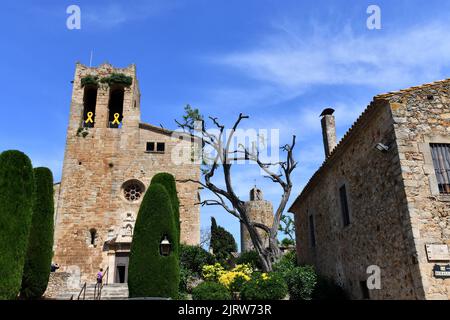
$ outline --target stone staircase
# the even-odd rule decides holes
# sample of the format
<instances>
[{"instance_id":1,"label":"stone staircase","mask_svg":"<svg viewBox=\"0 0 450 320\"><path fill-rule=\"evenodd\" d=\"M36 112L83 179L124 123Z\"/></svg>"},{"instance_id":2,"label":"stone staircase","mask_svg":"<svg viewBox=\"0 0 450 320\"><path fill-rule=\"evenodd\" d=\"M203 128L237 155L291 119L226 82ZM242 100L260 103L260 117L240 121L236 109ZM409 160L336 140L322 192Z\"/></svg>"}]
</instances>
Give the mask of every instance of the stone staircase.
<instances>
[{"instance_id":1,"label":"stone staircase","mask_svg":"<svg viewBox=\"0 0 450 320\"><path fill-rule=\"evenodd\" d=\"M128 287L126 283L114 283L108 284L103 286L101 294L101 300L124 300L128 299ZM73 300L77 300L78 294L80 293L81 287L80 289L67 291L57 296L56 299L61 300L70 300L73 296ZM87 284L85 296L85 300L94 300L95 284ZM83 300L83 295L82 293L79 300Z\"/></svg>"}]
</instances>

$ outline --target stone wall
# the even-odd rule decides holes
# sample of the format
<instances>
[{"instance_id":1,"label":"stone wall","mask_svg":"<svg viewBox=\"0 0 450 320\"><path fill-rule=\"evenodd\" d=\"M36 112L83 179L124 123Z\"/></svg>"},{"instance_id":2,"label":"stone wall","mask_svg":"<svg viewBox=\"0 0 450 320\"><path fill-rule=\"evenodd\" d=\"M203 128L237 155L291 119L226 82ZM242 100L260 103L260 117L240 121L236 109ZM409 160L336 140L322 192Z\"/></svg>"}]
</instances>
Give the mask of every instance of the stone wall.
<instances>
[{"instance_id":1,"label":"stone wall","mask_svg":"<svg viewBox=\"0 0 450 320\"><path fill-rule=\"evenodd\" d=\"M110 263L108 256L108 247L104 244L120 231L126 219L135 220L143 195L136 201L128 201L124 196L124 182L137 179L147 189L154 174L161 172L168 172L173 174L177 180L190 179L198 179L200 174L199 165L188 163L175 163L172 151L190 150L191 142L171 137L171 131L140 123L140 95L134 65L123 69L118 69L106 64L96 68L90 68L77 64L74 80L70 115L60 191L57 207L57 216L54 247L55 255L53 260L61 266L61 272L75 265L80 268L83 281L95 281L95 275L99 268L105 269ZM124 91L123 123L121 128L107 128L109 92L109 87L102 85L98 89L94 128L87 128L88 135L84 137L77 133L83 120L83 89L81 85L81 78L86 75L106 76L114 72L121 72L133 78L133 85ZM199 206L195 204L198 199L198 186L193 183L177 182L177 189L180 200L181 240L189 244L198 244L200 235L199 228L200 221ZM146 142L165 142L165 153L146 152ZM90 229L96 229L95 245L90 244Z\"/></svg>"},{"instance_id":2,"label":"stone wall","mask_svg":"<svg viewBox=\"0 0 450 320\"><path fill-rule=\"evenodd\" d=\"M248 213L249 218L252 222L256 222L264 224L270 228L273 223L273 208L272 203L266 200L258 200L254 201L249 201L244 204ZM253 250L254 248L250 235L245 225L241 223L241 251L243 252ZM263 241L264 247L268 247L269 243L268 233L260 229L257 229L260 237Z\"/></svg>"},{"instance_id":3,"label":"stone wall","mask_svg":"<svg viewBox=\"0 0 450 320\"><path fill-rule=\"evenodd\" d=\"M440 195L431 156L430 143L445 143L450 144L450 81L444 81L384 96L390 103L394 119L396 139L399 151L400 161L410 217L410 225L408 234L411 252L416 252L426 299L450 299L450 279L438 279L433 276L433 267L436 261L428 261L425 244L446 244L450 247L450 196ZM448 264L450 261L440 263Z\"/></svg>"},{"instance_id":4,"label":"stone wall","mask_svg":"<svg viewBox=\"0 0 450 320\"><path fill-rule=\"evenodd\" d=\"M290 209L295 214L297 251L300 264L311 264L316 266L318 273L333 278L338 284L342 285L352 298L358 299L363 298L363 286L368 277L367 268L373 265L379 266L381 270L381 290L370 290L370 299L415 299L424 297L419 283L415 283L414 278L418 273L418 269L410 252L405 234L404 225L409 220L399 158L394 145L390 151L385 153L376 149L375 145L380 142L385 143L395 140L394 126L389 105L384 101L377 100L372 103L339 144L324 164L313 177ZM339 189L344 185L346 189L351 224L344 226ZM315 246L313 246L310 231L310 216L313 216Z\"/></svg>"}]
</instances>

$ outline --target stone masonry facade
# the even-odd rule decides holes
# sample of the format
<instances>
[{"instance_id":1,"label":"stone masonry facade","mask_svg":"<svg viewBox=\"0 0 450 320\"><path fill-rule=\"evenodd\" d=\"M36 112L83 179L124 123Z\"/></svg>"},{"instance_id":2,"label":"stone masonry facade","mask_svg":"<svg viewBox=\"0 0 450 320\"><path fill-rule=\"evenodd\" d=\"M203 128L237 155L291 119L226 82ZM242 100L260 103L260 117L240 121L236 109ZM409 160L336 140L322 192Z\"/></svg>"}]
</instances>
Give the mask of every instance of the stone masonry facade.
<instances>
[{"instance_id":1,"label":"stone masonry facade","mask_svg":"<svg viewBox=\"0 0 450 320\"><path fill-rule=\"evenodd\" d=\"M174 154L191 154L193 142L184 135L176 136L172 131L140 122L140 95L135 65L124 68L115 68L108 64L90 68L77 63L74 80L61 184L56 186L57 192L54 255L53 260L60 265L62 271L78 269L82 281L95 281L95 275L99 268L105 269L109 266L109 282L126 282L126 275L117 273L121 271L127 273L128 255L135 221L143 195L148 187L153 176L160 172L169 172L175 176L180 204L181 242L193 245L198 244L200 236L200 210L198 204L198 186L194 183L181 181L188 179L198 180L200 176L200 166L192 162L175 160ZM107 77L113 73L120 73L132 78L132 86L120 88L123 92L123 110L121 110L120 127L116 128L110 126L109 108L113 87L103 83L98 83L95 107L95 120L94 127L81 129L86 119L86 105L85 88L81 84L81 79L87 76ZM156 144L164 146L162 150L156 150ZM153 143L154 149L149 149L148 142Z\"/></svg>"},{"instance_id":2,"label":"stone masonry facade","mask_svg":"<svg viewBox=\"0 0 450 320\"><path fill-rule=\"evenodd\" d=\"M261 223L269 227L271 227L273 223L274 215L273 210L273 206L271 202L263 199L263 194L261 190L254 187L250 192L250 200L245 203L245 205L250 221L254 222ZM240 226L241 230L240 234L241 236L241 251L244 252L253 250L254 248L250 235L245 225L242 222ZM258 228L258 233L260 237L263 241L265 247L269 247L269 238L267 232Z\"/></svg>"},{"instance_id":3,"label":"stone masonry facade","mask_svg":"<svg viewBox=\"0 0 450 320\"><path fill-rule=\"evenodd\" d=\"M450 245L450 196L439 191L431 154L431 143L450 144L450 79L377 96L350 129L310 180L289 210L294 213L296 228L298 260L302 264L311 264L315 266L319 274L330 277L343 287L353 299L450 299L450 279L435 278L433 268L436 263L449 264L450 259L446 258L442 261L433 261L427 256L426 245ZM379 266L381 273L381 289L367 290L368 266ZM376 149L378 143L388 146L388 150ZM343 212L348 212L344 219Z\"/></svg>"}]
</instances>

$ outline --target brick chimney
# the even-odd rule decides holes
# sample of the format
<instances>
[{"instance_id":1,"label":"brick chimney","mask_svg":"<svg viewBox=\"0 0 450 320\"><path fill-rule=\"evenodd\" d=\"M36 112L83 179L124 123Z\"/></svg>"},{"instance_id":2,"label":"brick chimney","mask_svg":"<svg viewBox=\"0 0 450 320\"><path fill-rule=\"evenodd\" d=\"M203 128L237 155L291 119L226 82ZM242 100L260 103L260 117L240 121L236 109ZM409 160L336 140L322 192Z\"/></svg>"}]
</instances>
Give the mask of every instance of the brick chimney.
<instances>
[{"instance_id":1,"label":"brick chimney","mask_svg":"<svg viewBox=\"0 0 450 320\"><path fill-rule=\"evenodd\" d=\"M337 144L336 139L336 133L335 118L333 114L335 110L331 108L326 108L328 109L324 109L320 116L322 117L321 121L323 138L325 156L327 159Z\"/></svg>"}]
</instances>

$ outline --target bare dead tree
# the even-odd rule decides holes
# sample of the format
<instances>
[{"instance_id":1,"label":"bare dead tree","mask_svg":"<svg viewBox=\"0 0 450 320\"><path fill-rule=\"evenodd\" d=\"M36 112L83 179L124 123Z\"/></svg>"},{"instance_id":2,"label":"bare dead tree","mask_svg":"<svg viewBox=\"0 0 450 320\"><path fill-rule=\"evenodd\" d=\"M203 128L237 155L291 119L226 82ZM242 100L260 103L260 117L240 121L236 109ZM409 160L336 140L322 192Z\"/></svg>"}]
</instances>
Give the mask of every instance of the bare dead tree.
<instances>
[{"instance_id":1,"label":"bare dead tree","mask_svg":"<svg viewBox=\"0 0 450 320\"><path fill-rule=\"evenodd\" d=\"M278 246L277 235L281 219L292 190L292 184L291 175L297 164L292 153L296 143L296 135L293 136L291 144L287 144L279 148L287 154L285 160L274 163L266 162L261 160L259 147L250 149L240 145L234 150L230 150L231 142L241 121L250 118L241 113L235 122L229 133L225 131L225 126L219 122L217 118L209 117L216 130L214 134L207 130L203 121L199 127L194 125L195 120L203 120L197 109L193 110L188 105L185 110L187 114L182 122L176 121L180 128L202 139L202 149L209 146L216 152L209 163L204 163L202 167L202 180L186 179L181 182L193 182L213 193L216 198L200 201L201 206L220 206L229 213L236 217L247 228L254 247L260 258L264 272L272 271L272 264L282 255ZM232 182L232 165L241 159L255 163L264 171L265 177L280 185L282 192L281 198L274 215L272 226L254 222L249 219L245 204L235 193ZM219 167L223 171L225 188L218 187L212 180ZM264 240L256 230L261 228L268 237L269 241L268 248L264 245Z\"/></svg>"},{"instance_id":2,"label":"bare dead tree","mask_svg":"<svg viewBox=\"0 0 450 320\"><path fill-rule=\"evenodd\" d=\"M209 227L205 228L201 228L200 233L200 246L203 248L208 248L209 250L209 246L211 238L211 232Z\"/></svg>"}]
</instances>

